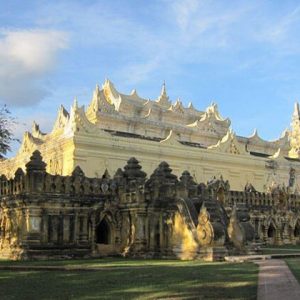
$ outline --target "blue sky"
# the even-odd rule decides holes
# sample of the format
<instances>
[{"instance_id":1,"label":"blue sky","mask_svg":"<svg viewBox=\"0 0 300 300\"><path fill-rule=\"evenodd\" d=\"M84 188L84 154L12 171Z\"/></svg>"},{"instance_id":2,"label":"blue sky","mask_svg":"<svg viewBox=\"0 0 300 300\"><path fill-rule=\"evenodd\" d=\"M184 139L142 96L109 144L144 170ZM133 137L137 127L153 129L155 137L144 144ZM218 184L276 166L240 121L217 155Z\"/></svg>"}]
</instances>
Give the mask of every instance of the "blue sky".
<instances>
[{"instance_id":1,"label":"blue sky","mask_svg":"<svg viewBox=\"0 0 300 300\"><path fill-rule=\"evenodd\" d=\"M248 136L257 128L260 136L265 139L277 139L283 130L289 126L294 103L300 96L300 1L204 1L200 0L106 1L42 1L8 1L0 0L0 102L7 105L20 122L15 131L18 136L36 120L44 131L50 131L59 105L63 104L68 110L76 95L80 104L88 105L96 83L102 84L108 77L120 92L129 93L134 87L142 97L154 99L159 95L162 83L166 81L168 93L174 102L178 97L187 105L191 100L198 109L203 110L213 101L217 102L222 116L231 118L233 130L239 135Z\"/></svg>"}]
</instances>

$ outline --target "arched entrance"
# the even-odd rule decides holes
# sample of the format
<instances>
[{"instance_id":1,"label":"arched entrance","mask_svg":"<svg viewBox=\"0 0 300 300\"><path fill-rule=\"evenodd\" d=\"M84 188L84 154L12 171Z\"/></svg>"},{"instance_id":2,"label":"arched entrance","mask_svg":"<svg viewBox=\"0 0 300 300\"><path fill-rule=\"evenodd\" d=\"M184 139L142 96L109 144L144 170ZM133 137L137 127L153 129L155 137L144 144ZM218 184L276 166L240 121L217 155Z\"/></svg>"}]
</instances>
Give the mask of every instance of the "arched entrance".
<instances>
[{"instance_id":1,"label":"arched entrance","mask_svg":"<svg viewBox=\"0 0 300 300\"><path fill-rule=\"evenodd\" d=\"M109 225L105 218L101 221L96 228L96 243L99 244L111 244L111 230Z\"/></svg>"},{"instance_id":2,"label":"arched entrance","mask_svg":"<svg viewBox=\"0 0 300 300\"><path fill-rule=\"evenodd\" d=\"M268 229L267 234L268 239L270 244L275 244L276 236L276 229L274 225L272 224L274 223L271 223Z\"/></svg>"},{"instance_id":3,"label":"arched entrance","mask_svg":"<svg viewBox=\"0 0 300 300\"><path fill-rule=\"evenodd\" d=\"M107 217L104 217L98 224L95 229L95 241L97 252L99 255L104 256L115 254L116 252L114 240L114 233L113 228L114 228L112 224Z\"/></svg>"},{"instance_id":4,"label":"arched entrance","mask_svg":"<svg viewBox=\"0 0 300 300\"><path fill-rule=\"evenodd\" d=\"M294 229L294 236L296 243L299 243L300 241L300 223L298 220Z\"/></svg>"}]
</instances>

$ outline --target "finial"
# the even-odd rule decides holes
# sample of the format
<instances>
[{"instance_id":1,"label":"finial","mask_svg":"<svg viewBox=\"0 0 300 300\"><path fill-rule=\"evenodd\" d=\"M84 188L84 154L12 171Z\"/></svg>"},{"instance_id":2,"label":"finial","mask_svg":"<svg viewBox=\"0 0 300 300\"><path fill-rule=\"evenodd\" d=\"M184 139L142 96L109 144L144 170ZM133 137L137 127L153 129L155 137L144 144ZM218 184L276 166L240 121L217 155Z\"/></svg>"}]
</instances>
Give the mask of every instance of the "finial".
<instances>
[{"instance_id":1,"label":"finial","mask_svg":"<svg viewBox=\"0 0 300 300\"><path fill-rule=\"evenodd\" d=\"M38 131L39 130L39 126L35 121L34 119L32 126L32 131L35 132L33 131Z\"/></svg>"},{"instance_id":2,"label":"finial","mask_svg":"<svg viewBox=\"0 0 300 300\"><path fill-rule=\"evenodd\" d=\"M166 86L165 81L163 81L162 90L161 88L161 93L157 100L158 103L164 106L169 106L172 104L169 102L169 98L166 91Z\"/></svg>"},{"instance_id":3,"label":"finial","mask_svg":"<svg viewBox=\"0 0 300 300\"><path fill-rule=\"evenodd\" d=\"M161 96L163 96L167 97L166 86L165 80L164 79L162 87Z\"/></svg>"},{"instance_id":4,"label":"finial","mask_svg":"<svg viewBox=\"0 0 300 300\"><path fill-rule=\"evenodd\" d=\"M179 106L183 103L181 103L181 99L178 97L175 103L175 105Z\"/></svg>"},{"instance_id":5,"label":"finial","mask_svg":"<svg viewBox=\"0 0 300 300\"><path fill-rule=\"evenodd\" d=\"M254 130L251 136L249 137L253 137L257 136L258 138L258 132L257 128L254 128Z\"/></svg>"},{"instance_id":6,"label":"finial","mask_svg":"<svg viewBox=\"0 0 300 300\"><path fill-rule=\"evenodd\" d=\"M72 108L75 112L78 108L78 102L77 97L74 97Z\"/></svg>"},{"instance_id":7,"label":"finial","mask_svg":"<svg viewBox=\"0 0 300 300\"><path fill-rule=\"evenodd\" d=\"M136 89L133 89L131 92L132 97L133 96L137 96L137 92Z\"/></svg>"},{"instance_id":8,"label":"finial","mask_svg":"<svg viewBox=\"0 0 300 300\"><path fill-rule=\"evenodd\" d=\"M194 107L192 103L193 102L189 102L188 107L189 109L193 109L194 111Z\"/></svg>"},{"instance_id":9,"label":"finial","mask_svg":"<svg viewBox=\"0 0 300 300\"><path fill-rule=\"evenodd\" d=\"M300 117L299 102L298 104L297 100L294 105L293 119L294 118L295 118L299 120L300 118Z\"/></svg>"}]
</instances>

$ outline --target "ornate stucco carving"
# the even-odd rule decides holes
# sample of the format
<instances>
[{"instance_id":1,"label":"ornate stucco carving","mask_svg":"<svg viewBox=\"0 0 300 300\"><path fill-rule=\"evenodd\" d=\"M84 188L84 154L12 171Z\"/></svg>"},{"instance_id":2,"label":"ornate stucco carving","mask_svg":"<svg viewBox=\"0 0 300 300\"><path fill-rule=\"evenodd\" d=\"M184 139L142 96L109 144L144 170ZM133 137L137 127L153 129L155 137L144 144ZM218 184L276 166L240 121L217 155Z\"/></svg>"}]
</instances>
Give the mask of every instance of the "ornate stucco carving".
<instances>
[{"instance_id":1,"label":"ornate stucco carving","mask_svg":"<svg viewBox=\"0 0 300 300\"><path fill-rule=\"evenodd\" d=\"M111 101L106 98L104 93L104 89L100 90L99 85L96 85L96 86L90 105L88 106L86 114L89 120L94 123L99 120L98 112L111 113L111 114L115 113L115 106ZM110 99L109 96L108 99Z\"/></svg>"},{"instance_id":2,"label":"ornate stucco carving","mask_svg":"<svg viewBox=\"0 0 300 300\"><path fill-rule=\"evenodd\" d=\"M162 88L161 93L160 95L156 101L158 104L166 108L169 108L170 107L172 103L169 100L169 98L166 91L166 86L164 81Z\"/></svg>"},{"instance_id":3,"label":"ornate stucco carving","mask_svg":"<svg viewBox=\"0 0 300 300\"><path fill-rule=\"evenodd\" d=\"M43 141L42 140L35 137L29 132L26 131L23 136L23 140L22 141L21 146L18 153L31 153L36 149L39 147L37 146L43 143Z\"/></svg>"},{"instance_id":4,"label":"ornate stucco carving","mask_svg":"<svg viewBox=\"0 0 300 300\"><path fill-rule=\"evenodd\" d=\"M214 234L213 227L210 221L210 217L208 212L205 206L203 206L200 211L198 218L197 234L198 240L201 246L207 246L212 245L214 237Z\"/></svg>"},{"instance_id":5,"label":"ornate stucco carving","mask_svg":"<svg viewBox=\"0 0 300 300\"><path fill-rule=\"evenodd\" d=\"M184 259L219 259L228 253L240 254L249 250L256 234L256 238L269 244L296 243L300 241L300 196L291 193L289 188L282 185L276 186L265 194L253 189L250 184L246 191L231 190L228 182L221 179L215 179L207 184L197 184L186 170L178 180L167 162L161 162L148 179L138 160L133 157L129 159L123 169L119 169L112 178L104 168L101 178L89 178L80 166L75 167L69 176L51 175L46 170L46 165L39 151L34 151L25 167L25 171L17 170L13 178L0 177L1 204L0 211L0 256L14 258L47 258L61 253L65 257L109 255L125 255L135 257L176 257ZM227 201L222 201L217 197L221 189L226 192Z\"/></svg>"},{"instance_id":6,"label":"ornate stucco carving","mask_svg":"<svg viewBox=\"0 0 300 300\"><path fill-rule=\"evenodd\" d=\"M206 181L215 175L222 175L229 179L235 190L243 190L247 182L252 182L257 191L263 191L266 186L271 184L268 179L273 171L269 167L276 164L276 182L280 184L284 183L288 186L289 176L289 171L291 167L296 170L296 174L300 172L300 162L296 159L292 159L288 154L289 140L287 130L278 141L265 141L258 136L257 132L250 138L237 136L228 130L231 121L221 116L216 105L212 104L204 112L196 110L192 105L184 108L180 100L173 104L168 96L164 84L159 101L144 99L135 91L128 95L121 94L110 81L106 80L102 87L97 86L94 92L91 103L86 111L75 102L69 114L63 106L60 107L53 129L50 133L44 134L35 124L31 134L27 132L17 156L0 162L0 170L8 176L12 175L19 167L24 168L25 163L29 160L30 151L39 149L48 164L47 170L55 174L70 174L76 164L80 165L89 176L94 176L102 165L112 173L116 171L120 162L125 162L128 154L137 156L144 165L147 172L152 172L155 163L158 159L169 160L177 175L187 169L193 173L198 181ZM293 118L295 129L299 118L297 105ZM300 179L296 175L294 187L295 192L300 185ZM298 135L294 129L294 138ZM275 154L279 147L281 152ZM244 155L230 155L234 153ZM295 147L295 142L290 141Z\"/></svg>"},{"instance_id":7,"label":"ornate stucco carving","mask_svg":"<svg viewBox=\"0 0 300 300\"><path fill-rule=\"evenodd\" d=\"M65 106L61 105L58 111L57 117L52 130L52 134L59 133L61 133L61 129L62 131L68 122L70 116L68 112L64 107Z\"/></svg>"},{"instance_id":8,"label":"ornate stucco carving","mask_svg":"<svg viewBox=\"0 0 300 300\"><path fill-rule=\"evenodd\" d=\"M74 102L71 108L70 116L68 122L65 126L64 131L64 135L67 136L73 136L77 131L77 133L83 131L86 133L96 133L101 136L110 136L110 135L94 125L94 124L89 121L86 115L84 108L84 106L79 107L78 104L77 99L74 99Z\"/></svg>"},{"instance_id":9,"label":"ornate stucco carving","mask_svg":"<svg viewBox=\"0 0 300 300\"><path fill-rule=\"evenodd\" d=\"M160 141L160 143L165 145L166 144L173 146L181 146L183 145L178 142L179 138L178 134L177 134L172 130L170 130L170 132L167 137L163 140Z\"/></svg>"},{"instance_id":10,"label":"ornate stucco carving","mask_svg":"<svg viewBox=\"0 0 300 300\"><path fill-rule=\"evenodd\" d=\"M225 136L215 145L208 147L208 149L213 150L214 150L225 153L235 154L239 155L241 154L245 155L249 155L249 154L245 149L244 145L243 145L237 140L235 134L232 132L234 131L229 130Z\"/></svg>"},{"instance_id":11,"label":"ornate stucco carving","mask_svg":"<svg viewBox=\"0 0 300 300\"><path fill-rule=\"evenodd\" d=\"M282 153L287 156L290 149L289 140L289 132L286 130L284 130L279 139L272 141L267 141L261 138L258 133L257 129L255 129L252 135L246 139L246 146L248 151L252 151L256 152L265 153L271 155L273 155L280 147Z\"/></svg>"},{"instance_id":12,"label":"ornate stucco carving","mask_svg":"<svg viewBox=\"0 0 300 300\"><path fill-rule=\"evenodd\" d=\"M39 126L34 120L32 127L32 135L35 139L36 138L43 140L45 138L46 134L41 131Z\"/></svg>"}]
</instances>

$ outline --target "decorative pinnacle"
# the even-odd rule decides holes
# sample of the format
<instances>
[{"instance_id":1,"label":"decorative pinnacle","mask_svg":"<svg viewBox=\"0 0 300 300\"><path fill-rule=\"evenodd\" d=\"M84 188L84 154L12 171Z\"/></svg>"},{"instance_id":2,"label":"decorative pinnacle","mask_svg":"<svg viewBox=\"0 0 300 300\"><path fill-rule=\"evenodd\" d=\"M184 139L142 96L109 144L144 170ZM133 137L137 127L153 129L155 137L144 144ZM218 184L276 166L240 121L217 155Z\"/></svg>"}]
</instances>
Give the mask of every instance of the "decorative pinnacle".
<instances>
[{"instance_id":1,"label":"decorative pinnacle","mask_svg":"<svg viewBox=\"0 0 300 300\"><path fill-rule=\"evenodd\" d=\"M39 131L39 125L34 121L33 120L32 128L32 132Z\"/></svg>"},{"instance_id":2,"label":"decorative pinnacle","mask_svg":"<svg viewBox=\"0 0 300 300\"><path fill-rule=\"evenodd\" d=\"M295 119L300 120L300 114L299 103L297 102L295 102L294 106L293 119Z\"/></svg>"},{"instance_id":3,"label":"decorative pinnacle","mask_svg":"<svg viewBox=\"0 0 300 300\"><path fill-rule=\"evenodd\" d=\"M165 105L169 104L169 98L166 91L166 85L164 80L161 91L161 93L157 101L158 102Z\"/></svg>"},{"instance_id":4,"label":"decorative pinnacle","mask_svg":"<svg viewBox=\"0 0 300 300\"><path fill-rule=\"evenodd\" d=\"M164 79L161 92L161 96L167 97L166 86L165 80Z\"/></svg>"},{"instance_id":5,"label":"decorative pinnacle","mask_svg":"<svg viewBox=\"0 0 300 300\"><path fill-rule=\"evenodd\" d=\"M73 103L73 107L75 110L78 109L78 102L77 97L74 97Z\"/></svg>"}]
</instances>

